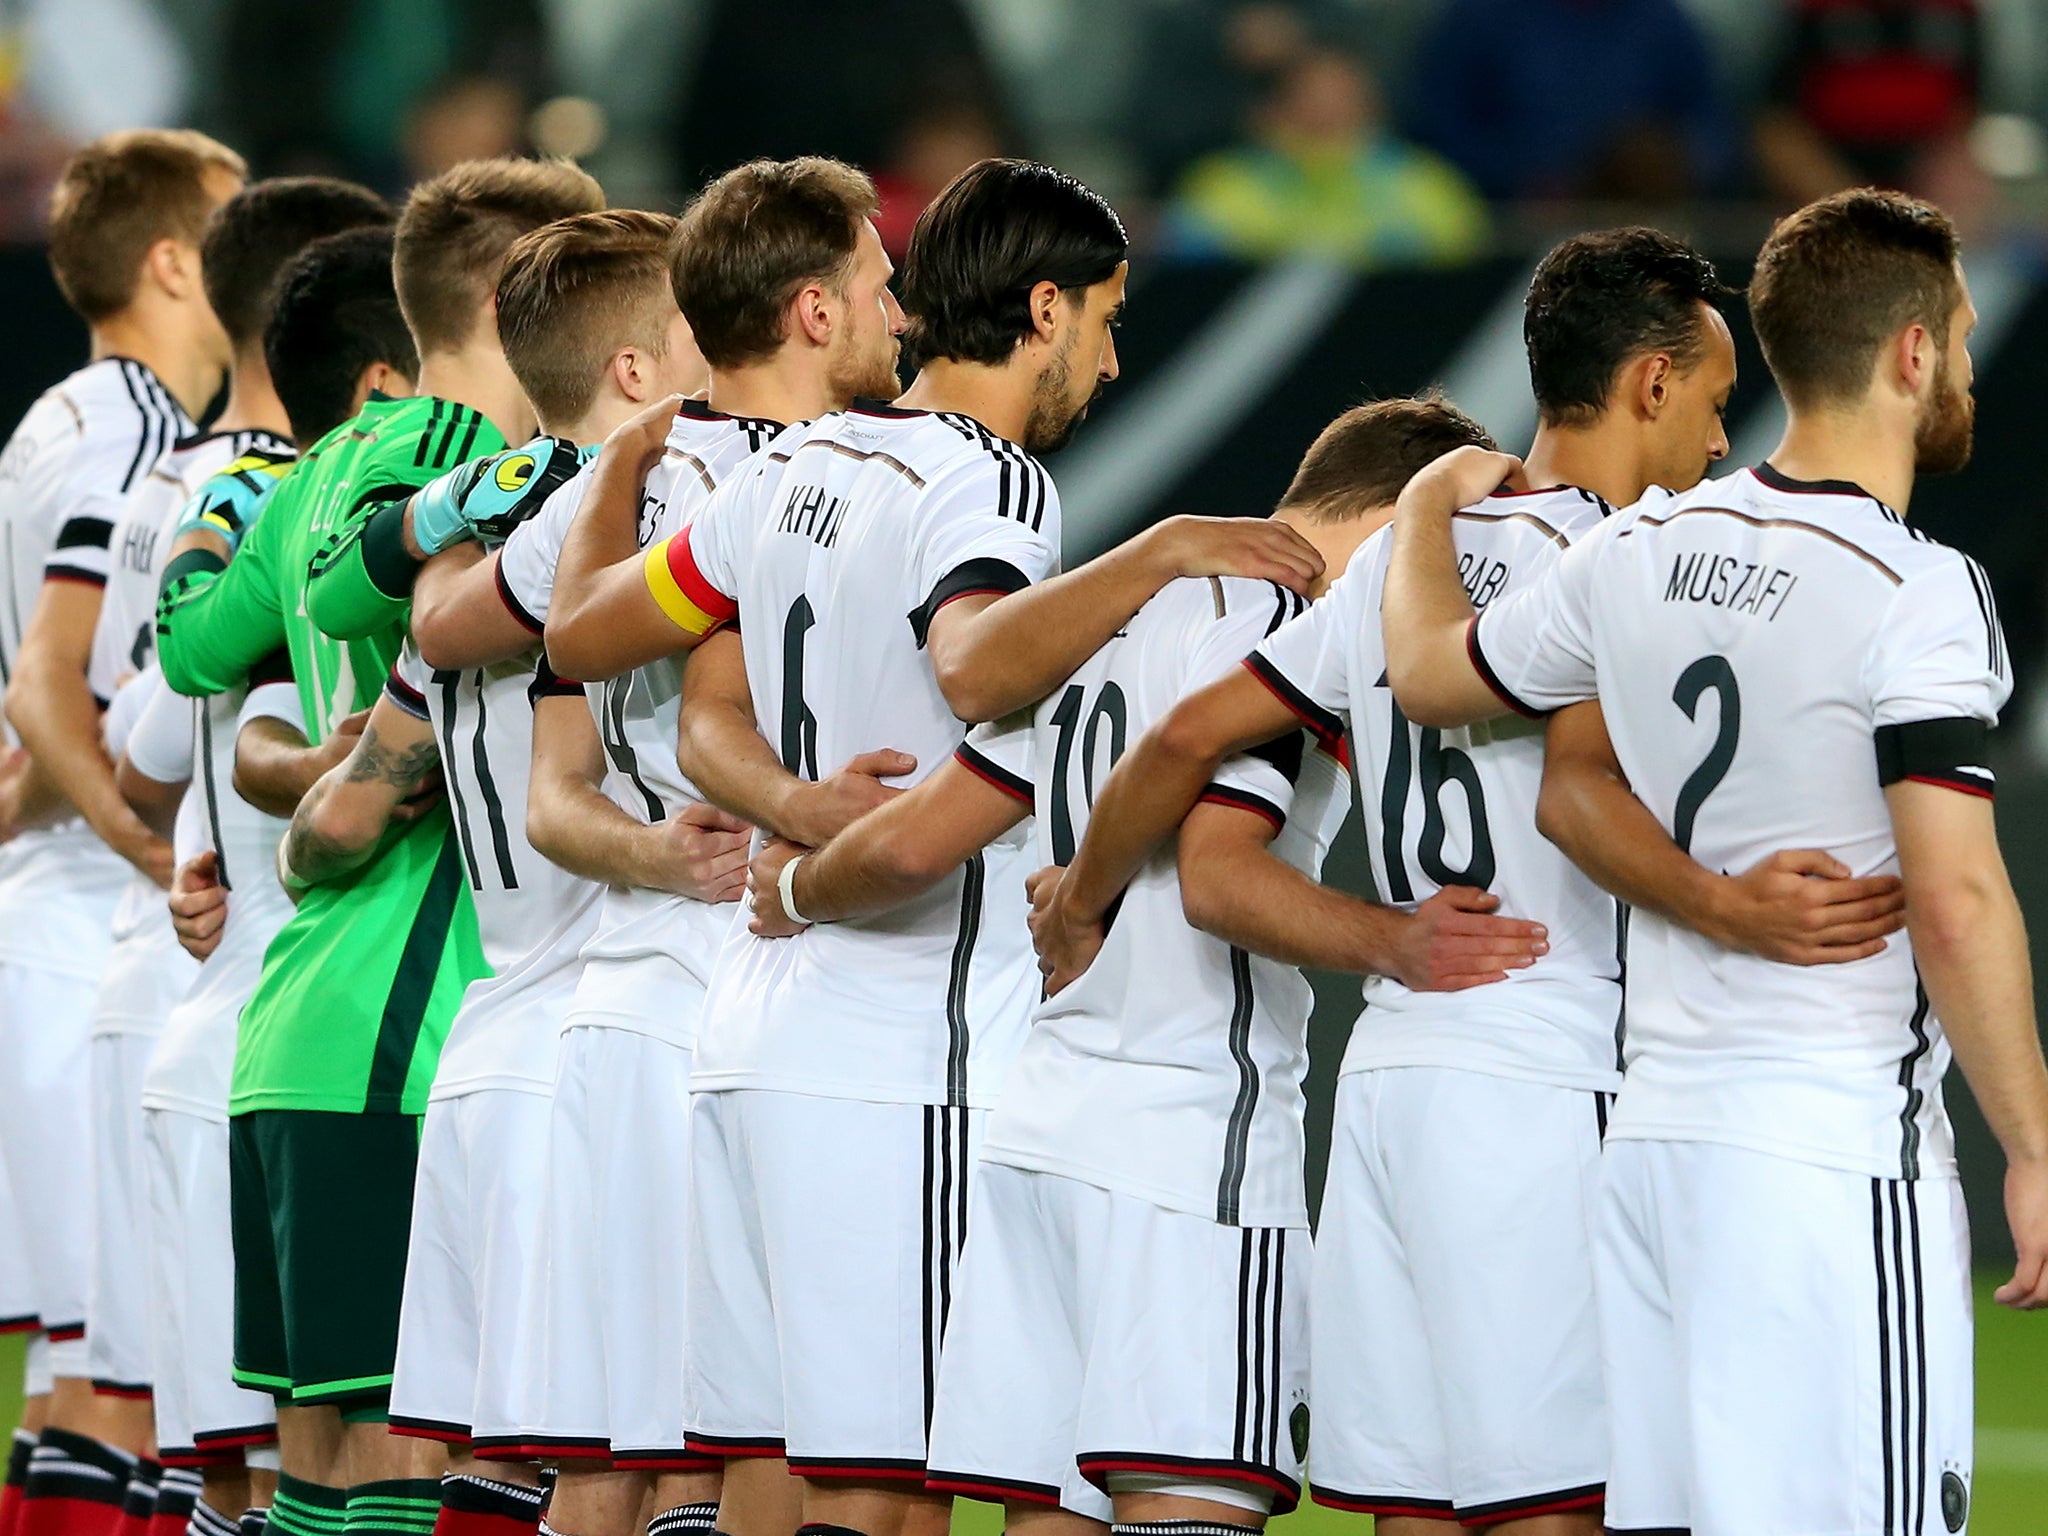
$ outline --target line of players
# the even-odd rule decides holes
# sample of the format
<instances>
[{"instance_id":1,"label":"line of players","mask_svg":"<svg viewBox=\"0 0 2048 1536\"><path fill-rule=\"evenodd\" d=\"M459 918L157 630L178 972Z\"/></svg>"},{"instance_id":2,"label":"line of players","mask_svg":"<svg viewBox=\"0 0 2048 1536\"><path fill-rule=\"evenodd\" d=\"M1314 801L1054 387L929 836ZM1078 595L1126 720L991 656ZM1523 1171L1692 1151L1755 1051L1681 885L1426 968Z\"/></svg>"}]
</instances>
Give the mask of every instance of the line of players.
<instances>
[{"instance_id":1,"label":"line of players","mask_svg":"<svg viewBox=\"0 0 2048 1536\"><path fill-rule=\"evenodd\" d=\"M1983 574L1903 524L1913 476L1968 456L1968 298L1940 215L1877 193L1816 204L1773 233L1750 305L1794 425L1769 465L1705 485L1735 369L1713 268L1669 236L1633 229L1566 241L1537 272L1526 327L1542 426L1524 467L1442 400L1379 402L1330 425L1270 520L1175 520L1062 575L1057 494L1042 465L1114 374L1127 242L1099 197L1045 167L989 161L939 197L892 275L860 174L823 160L746 165L712 184L682 219L614 211L569 167L486 161L418 188L399 217L338 183L260 182L196 135L134 135L88 150L61 188L52 261L93 331L96 361L38 403L0 465L12 582L10 810L0 976L12 1094L0 1146L28 1263L0 1310L45 1334L16 1522L35 1536L151 1517L217 1534L245 1507L302 1536L535 1524L571 1534L931 1530L956 1492L1006 1503L1011 1524L1175 1534L1254 1529L1300 1496L1316 1382L1315 1496L1414 1536L1455 1523L1515 1532L1960 1529L1969 1499L1968 1255L1939 1085L1952 1041L2006 1148L2020 1304L2046 1292L2048 1107L2017 920L1991 831L1983 740L2010 683ZM1303 1177L1304 964L1365 973L1313 1263ZM1382 905L1317 883L1356 771ZM209 437L189 424L226 360L231 390Z\"/></svg>"}]
</instances>

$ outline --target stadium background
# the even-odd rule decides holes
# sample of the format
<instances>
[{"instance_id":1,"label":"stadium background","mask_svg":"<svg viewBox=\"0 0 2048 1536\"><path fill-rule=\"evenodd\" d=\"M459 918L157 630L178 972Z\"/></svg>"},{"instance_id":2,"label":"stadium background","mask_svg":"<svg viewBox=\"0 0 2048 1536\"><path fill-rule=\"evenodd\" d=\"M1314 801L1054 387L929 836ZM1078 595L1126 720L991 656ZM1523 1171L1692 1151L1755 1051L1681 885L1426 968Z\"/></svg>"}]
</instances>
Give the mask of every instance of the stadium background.
<instances>
[{"instance_id":1,"label":"stadium background","mask_svg":"<svg viewBox=\"0 0 2048 1536\"><path fill-rule=\"evenodd\" d=\"M2048 380L2048 0L744 0L0 0L0 285L9 321L0 359L0 417L8 422L83 353L83 332L56 295L38 244L42 192L69 146L116 126L190 122L247 152L256 172L337 171L391 191L467 155L533 150L577 155L621 203L673 208L703 176L749 154L835 153L870 168L884 191L884 235L898 250L919 206L952 171L988 152L1031 153L1082 175L1117 201L1136 240L1120 379L1053 469L1064 499L1070 564L1170 512L1262 516L1321 424L1356 400L1440 384L1511 449L1525 447L1534 419L1520 343L1520 298L1532 261L1563 233L1620 222L1653 221L1696 239L1738 284L1773 213L1851 180L1882 179L1935 197L1959 216L1979 310L1977 459L1963 476L1921 488L1915 522L1980 558L1994 578L2019 684L1998 743L2001 830L2023 906L2048 925L2048 554L2039 426ZM1980 1298L1979 1536L2048 1533L2048 1320L2015 1318ZM1979 1262L1988 1278L2007 1262L1995 1147L1951 1074ZM1766 454L1783 417L1746 325L1735 315L1742 374L1729 419L1735 464ZM1312 1115L1322 1129L1356 982L1320 977L1313 1034ZM1369 882L1355 817L1325 874L1359 890ZM1286 1522L1300 1536L1366 1530L1367 1522L1315 1510ZM13 1422L16 1344L0 1342L0 1425ZM993 1531L993 1510L963 1504L962 1528Z\"/></svg>"}]
</instances>

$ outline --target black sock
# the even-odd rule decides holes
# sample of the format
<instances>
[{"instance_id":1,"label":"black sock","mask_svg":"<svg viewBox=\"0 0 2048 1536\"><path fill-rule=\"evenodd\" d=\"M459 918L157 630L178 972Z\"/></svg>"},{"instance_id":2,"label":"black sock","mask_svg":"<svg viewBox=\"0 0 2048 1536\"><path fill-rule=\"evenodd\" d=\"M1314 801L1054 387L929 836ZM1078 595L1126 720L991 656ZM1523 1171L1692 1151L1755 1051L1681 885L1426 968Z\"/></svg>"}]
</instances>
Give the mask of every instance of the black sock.
<instances>
[{"instance_id":1,"label":"black sock","mask_svg":"<svg viewBox=\"0 0 2048 1536\"><path fill-rule=\"evenodd\" d=\"M268 1536L269 1516L269 1508L249 1508L240 1516L239 1523L240 1536Z\"/></svg>"},{"instance_id":2,"label":"black sock","mask_svg":"<svg viewBox=\"0 0 2048 1536\"><path fill-rule=\"evenodd\" d=\"M192 1513L190 1527L191 1536L239 1536L240 1527L238 1518L232 1518L214 1509L202 1499L196 1505Z\"/></svg>"}]
</instances>

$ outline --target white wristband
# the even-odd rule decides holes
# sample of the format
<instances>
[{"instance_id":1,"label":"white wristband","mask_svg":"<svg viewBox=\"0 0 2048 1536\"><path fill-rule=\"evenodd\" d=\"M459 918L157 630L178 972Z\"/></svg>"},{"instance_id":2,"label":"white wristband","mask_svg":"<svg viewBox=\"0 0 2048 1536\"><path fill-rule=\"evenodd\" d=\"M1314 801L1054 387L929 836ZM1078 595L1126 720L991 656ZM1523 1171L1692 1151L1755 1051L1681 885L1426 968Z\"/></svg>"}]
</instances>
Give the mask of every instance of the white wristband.
<instances>
[{"instance_id":1,"label":"white wristband","mask_svg":"<svg viewBox=\"0 0 2048 1536\"><path fill-rule=\"evenodd\" d=\"M791 922L810 926L811 920L804 917L797 909L793 894L794 873L807 855L799 854L783 866L778 877L778 894L785 917Z\"/></svg>"}]
</instances>

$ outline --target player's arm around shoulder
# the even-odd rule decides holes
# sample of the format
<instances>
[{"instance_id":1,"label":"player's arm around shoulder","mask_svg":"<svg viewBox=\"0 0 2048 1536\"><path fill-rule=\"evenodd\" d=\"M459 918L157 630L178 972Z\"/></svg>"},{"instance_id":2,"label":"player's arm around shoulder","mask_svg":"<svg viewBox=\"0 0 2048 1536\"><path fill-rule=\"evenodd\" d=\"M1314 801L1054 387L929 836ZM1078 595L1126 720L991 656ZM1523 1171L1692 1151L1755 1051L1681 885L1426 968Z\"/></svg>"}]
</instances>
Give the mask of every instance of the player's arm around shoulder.
<instances>
[{"instance_id":1,"label":"player's arm around shoulder","mask_svg":"<svg viewBox=\"0 0 2048 1536\"><path fill-rule=\"evenodd\" d=\"M253 664L285 643L277 583L282 522L273 513L280 491L293 481L288 474L248 506L240 529L231 530L204 517L205 507L188 504L165 564L156 610L157 660L168 686L188 697L205 697L242 683Z\"/></svg>"},{"instance_id":2,"label":"player's arm around shoulder","mask_svg":"<svg viewBox=\"0 0 2048 1536\"><path fill-rule=\"evenodd\" d=\"M1469 640L1476 613L1459 577L1452 527L1453 515L1518 476L1522 467L1514 457L1469 445L1453 450L1415 475L1398 498L1391 555L1385 581L1382 612L1388 679L1406 717L1425 726L1451 727L1506 714L1510 709L1476 663Z\"/></svg>"},{"instance_id":3,"label":"player's arm around shoulder","mask_svg":"<svg viewBox=\"0 0 2048 1536\"><path fill-rule=\"evenodd\" d=\"M737 612L731 595L709 578L693 542L696 523L641 551L638 541L639 501L649 473L662 457L677 398L659 400L611 434L595 461L560 552L544 631L551 662L563 676L581 681L602 681L696 645ZM707 525L722 495L729 497L744 477L735 475L698 513L697 524Z\"/></svg>"}]
</instances>

